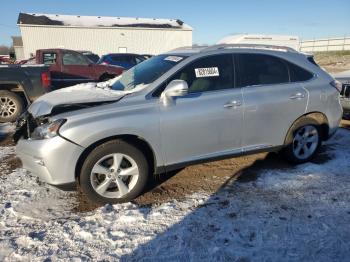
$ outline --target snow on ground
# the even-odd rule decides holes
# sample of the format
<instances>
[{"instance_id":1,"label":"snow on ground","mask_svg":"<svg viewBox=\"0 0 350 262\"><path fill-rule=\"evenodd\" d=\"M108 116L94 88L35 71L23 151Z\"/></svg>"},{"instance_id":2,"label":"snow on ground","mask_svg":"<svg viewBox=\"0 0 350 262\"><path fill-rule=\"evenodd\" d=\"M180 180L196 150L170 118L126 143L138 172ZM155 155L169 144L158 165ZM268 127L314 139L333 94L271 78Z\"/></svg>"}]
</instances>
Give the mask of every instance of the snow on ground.
<instances>
[{"instance_id":1,"label":"snow on ground","mask_svg":"<svg viewBox=\"0 0 350 262\"><path fill-rule=\"evenodd\" d=\"M71 194L39 183L20 168L9 175L0 176L0 260L10 261L23 260L44 261L69 260L73 261L106 260L137 261L288 261L349 261L350 249L350 132L342 129L327 143L319 164L311 163L292 168L259 170L256 180L242 179L228 181L217 194L210 196L203 192L192 195L183 201L174 201L153 207L140 207L134 204L108 205L87 213L77 213L72 210L73 202Z\"/></svg>"}]
</instances>

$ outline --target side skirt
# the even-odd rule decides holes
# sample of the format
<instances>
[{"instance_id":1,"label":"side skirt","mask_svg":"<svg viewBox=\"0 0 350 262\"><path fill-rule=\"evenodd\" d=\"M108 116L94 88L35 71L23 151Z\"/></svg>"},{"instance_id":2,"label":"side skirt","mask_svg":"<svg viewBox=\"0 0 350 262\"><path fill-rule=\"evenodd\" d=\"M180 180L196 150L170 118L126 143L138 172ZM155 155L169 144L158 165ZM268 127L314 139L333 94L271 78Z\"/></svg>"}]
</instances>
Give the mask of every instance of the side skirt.
<instances>
[{"instance_id":1,"label":"side skirt","mask_svg":"<svg viewBox=\"0 0 350 262\"><path fill-rule=\"evenodd\" d=\"M155 174L160 174L165 173L179 169L198 164L201 164L216 161L221 160L248 155L250 155L265 152L277 152L281 150L284 146L276 146L272 147L257 149L230 154L217 156L213 157L200 159L192 161L185 162L164 166L157 167L155 171Z\"/></svg>"}]
</instances>

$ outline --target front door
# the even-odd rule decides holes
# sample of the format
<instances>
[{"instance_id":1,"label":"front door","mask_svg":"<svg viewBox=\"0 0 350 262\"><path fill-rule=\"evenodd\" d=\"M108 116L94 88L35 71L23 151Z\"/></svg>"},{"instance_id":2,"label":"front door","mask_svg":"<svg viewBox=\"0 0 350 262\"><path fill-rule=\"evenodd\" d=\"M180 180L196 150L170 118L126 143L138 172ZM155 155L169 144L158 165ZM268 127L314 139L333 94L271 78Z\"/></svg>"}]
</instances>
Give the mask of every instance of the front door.
<instances>
[{"instance_id":1,"label":"front door","mask_svg":"<svg viewBox=\"0 0 350 262\"><path fill-rule=\"evenodd\" d=\"M243 108L243 102L241 89L234 87L234 75L232 54L216 55L199 59L184 68L169 80L180 79L186 81L189 87L189 94L175 99L175 103L167 106L160 104L160 114L161 142L165 160L167 165L189 162L218 156L224 154L231 154L241 151L241 144Z\"/></svg>"}]
</instances>

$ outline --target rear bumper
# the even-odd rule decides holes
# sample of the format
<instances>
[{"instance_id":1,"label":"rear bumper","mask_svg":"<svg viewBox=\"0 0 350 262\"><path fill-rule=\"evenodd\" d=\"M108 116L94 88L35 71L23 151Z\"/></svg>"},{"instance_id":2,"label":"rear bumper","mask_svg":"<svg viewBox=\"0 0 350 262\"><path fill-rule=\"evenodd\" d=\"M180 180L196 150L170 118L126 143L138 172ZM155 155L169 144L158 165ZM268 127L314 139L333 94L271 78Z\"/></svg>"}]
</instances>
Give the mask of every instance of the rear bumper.
<instances>
[{"instance_id":1,"label":"rear bumper","mask_svg":"<svg viewBox=\"0 0 350 262\"><path fill-rule=\"evenodd\" d=\"M59 136L53 137L55 138L40 140L29 140L23 139L19 140L16 148L16 152L23 164L23 168L27 170L41 180L55 186L61 187L65 187L70 184L69 189L75 182L75 170L78 160L84 149L84 148L70 142Z\"/></svg>"}]
</instances>

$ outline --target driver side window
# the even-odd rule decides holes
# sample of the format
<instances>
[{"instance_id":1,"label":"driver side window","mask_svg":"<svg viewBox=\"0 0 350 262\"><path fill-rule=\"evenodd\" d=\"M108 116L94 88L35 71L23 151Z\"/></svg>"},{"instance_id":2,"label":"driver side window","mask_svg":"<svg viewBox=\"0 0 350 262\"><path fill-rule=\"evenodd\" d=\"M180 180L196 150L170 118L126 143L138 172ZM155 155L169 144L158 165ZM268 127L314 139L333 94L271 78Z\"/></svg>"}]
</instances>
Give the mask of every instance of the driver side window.
<instances>
[{"instance_id":1,"label":"driver side window","mask_svg":"<svg viewBox=\"0 0 350 262\"><path fill-rule=\"evenodd\" d=\"M194 93L219 90L233 88L234 86L234 75L232 55L230 54L223 54L221 55L215 55L203 58L200 59L186 66L172 77L168 84L172 80L178 79L186 81L189 87L189 93Z\"/></svg>"}]
</instances>

